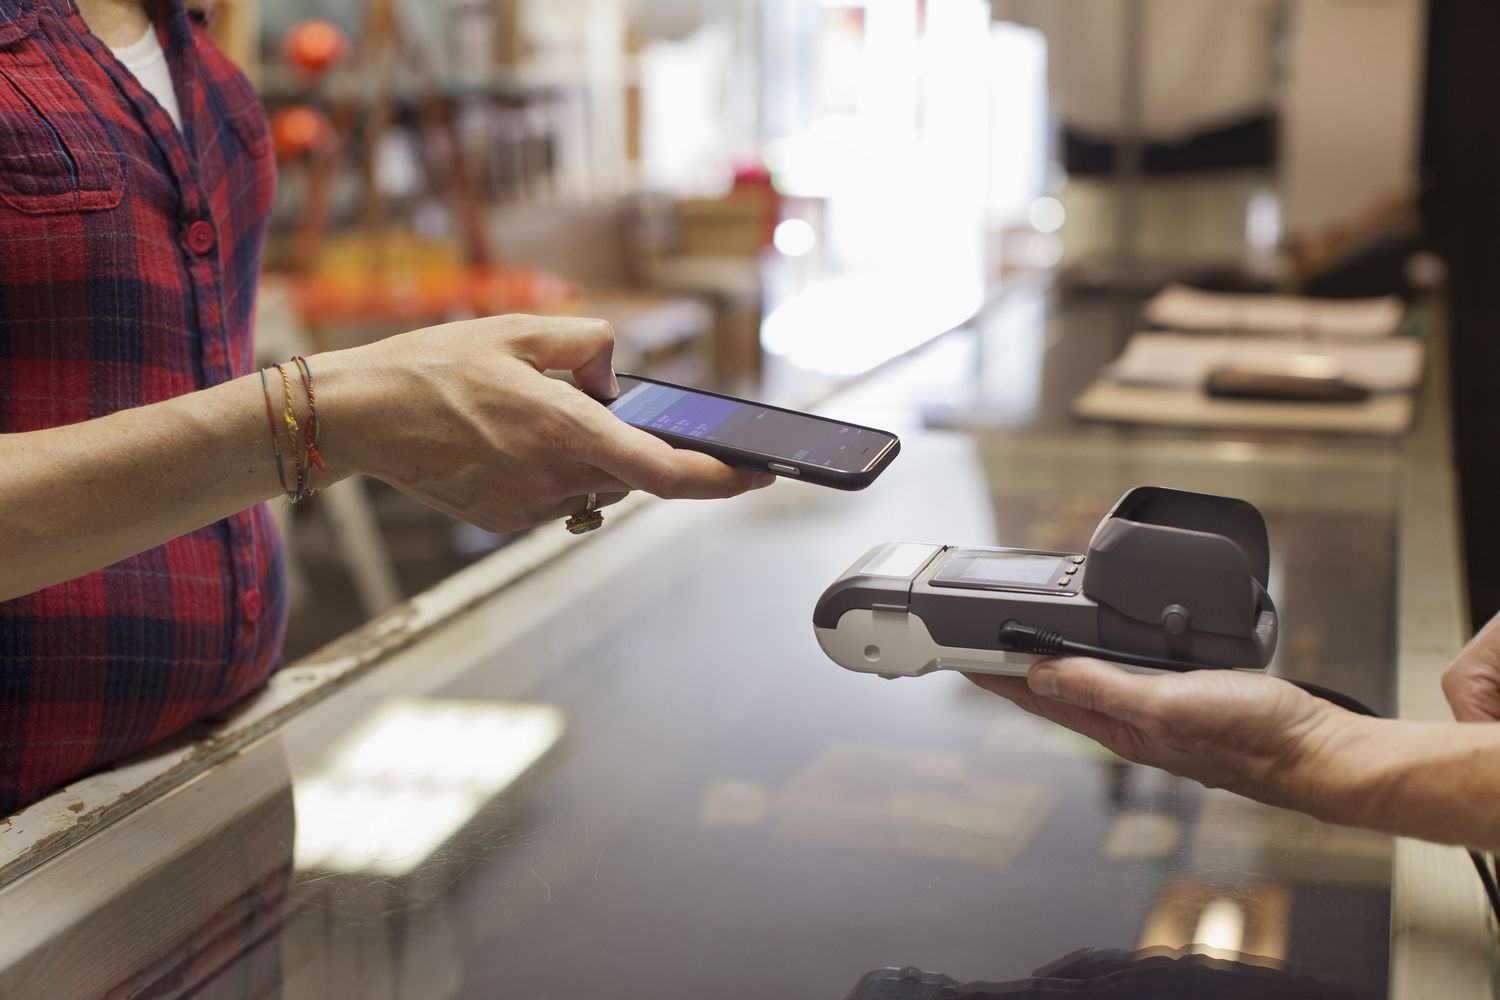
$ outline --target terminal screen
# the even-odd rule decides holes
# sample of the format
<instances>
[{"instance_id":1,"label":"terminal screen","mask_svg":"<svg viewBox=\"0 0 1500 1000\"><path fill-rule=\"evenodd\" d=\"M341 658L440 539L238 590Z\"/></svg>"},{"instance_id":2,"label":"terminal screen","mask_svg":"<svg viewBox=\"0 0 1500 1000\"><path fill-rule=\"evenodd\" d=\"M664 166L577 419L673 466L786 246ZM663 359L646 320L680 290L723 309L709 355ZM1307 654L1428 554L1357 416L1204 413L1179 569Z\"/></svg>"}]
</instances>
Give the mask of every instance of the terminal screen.
<instances>
[{"instance_id":1,"label":"terminal screen","mask_svg":"<svg viewBox=\"0 0 1500 1000\"><path fill-rule=\"evenodd\" d=\"M1021 550L955 549L930 580L934 585L970 589L1038 591L1070 594L1077 589L1076 570L1072 554L1035 552Z\"/></svg>"},{"instance_id":2,"label":"terminal screen","mask_svg":"<svg viewBox=\"0 0 1500 1000\"><path fill-rule=\"evenodd\" d=\"M986 583L998 584L1008 583L1038 585L1052 582L1059 559L1053 555L1027 555L990 556L971 560L963 572L963 579Z\"/></svg>"}]
</instances>

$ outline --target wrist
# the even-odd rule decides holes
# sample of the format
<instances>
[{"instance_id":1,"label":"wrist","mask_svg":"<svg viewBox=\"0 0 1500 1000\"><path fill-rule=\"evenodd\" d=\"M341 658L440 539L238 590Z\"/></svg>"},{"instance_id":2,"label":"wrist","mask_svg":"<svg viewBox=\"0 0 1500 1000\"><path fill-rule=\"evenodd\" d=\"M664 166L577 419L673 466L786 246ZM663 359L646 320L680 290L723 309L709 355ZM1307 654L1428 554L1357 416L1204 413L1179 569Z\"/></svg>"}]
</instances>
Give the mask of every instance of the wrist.
<instances>
[{"instance_id":1,"label":"wrist","mask_svg":"<svg viewBox=\"0 0 1500 1000\"><path fill-rule=\"evenodd\" d=\"M1298 800L1290 805L1323 821L1450 843L1478 843L1461 828L1465 806L1458 804L1474 798L1488 803L1490 797L1462 787L1467 772L1487 770L1473 755L1478 749L1466 735L1482 728L1367 717L1332 708L1328 726L1311 745Z\"/></svg>"},{"instance_id":2,"label":"wrist","mask_svg":"<svg viewBox=\"0 0 1500 1000\"><path fill-rule=\"evenodd\" d=\"M1393 834L1491 850L1500 838L1494 776L1500 772L1500 727L1492 725L1366 719L1342 752L1345 775L1338 791L1343 806L1332 819Z\"/></svg>"},{"instance_id":3,"label":"wrist","mask_svg":"<svg viewBox=\"0 0 1500 1000\"><path fill-rule=\"evenodd\" d=\"M1320 704L1318 715L1300 741L1294 760L1281 776L1287 806L1326 822L1350 825L1371 825L1371 814L1382 797L1380 789L1385 777L1384 758L1380 750L1389 721L1362 716L1333 706Z\"/></svg>"}]
</instances>

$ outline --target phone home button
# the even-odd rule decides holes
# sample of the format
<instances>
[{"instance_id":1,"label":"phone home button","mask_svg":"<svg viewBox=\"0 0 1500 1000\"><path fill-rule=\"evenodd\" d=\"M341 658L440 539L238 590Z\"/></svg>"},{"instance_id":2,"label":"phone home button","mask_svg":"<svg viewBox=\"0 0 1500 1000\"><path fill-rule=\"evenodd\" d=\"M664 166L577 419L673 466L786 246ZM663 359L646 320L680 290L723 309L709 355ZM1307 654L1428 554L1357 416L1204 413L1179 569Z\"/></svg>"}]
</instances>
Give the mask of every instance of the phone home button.
<instances>
[{"instance_id":1,"label":"phone home button","mask_svg":"<svg viewBox=\"0 0 1500 1000\"><path fill-rule=\"evenodd\" d=\"M781 463L772 462L767 465L770 471L786 475L795 476L800 475L800 470L793 466Z\"/></svg>"}]
</instances>

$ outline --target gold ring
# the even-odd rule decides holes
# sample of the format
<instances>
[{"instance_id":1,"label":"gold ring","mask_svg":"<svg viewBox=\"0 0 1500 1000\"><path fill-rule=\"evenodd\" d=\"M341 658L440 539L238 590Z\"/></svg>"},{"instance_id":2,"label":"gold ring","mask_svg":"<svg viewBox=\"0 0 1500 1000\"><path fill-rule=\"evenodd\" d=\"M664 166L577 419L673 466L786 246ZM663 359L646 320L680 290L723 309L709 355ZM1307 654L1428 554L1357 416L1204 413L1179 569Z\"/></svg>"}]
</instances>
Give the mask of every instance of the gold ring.
<instances>
[{"instance_id":1,"label":"gold ring","mask_svg":"<svg viewBox=\"0 0 1500 1000\"><path fill-rule=\"evenodd\" d=\"M577 514L570 516L565 523L567 530L574 534L582 534L595 530L603 524L603 514L596 509L597 499L597 493L591 492L587 498L584 510Z\"/></svg>"}]
</instances>

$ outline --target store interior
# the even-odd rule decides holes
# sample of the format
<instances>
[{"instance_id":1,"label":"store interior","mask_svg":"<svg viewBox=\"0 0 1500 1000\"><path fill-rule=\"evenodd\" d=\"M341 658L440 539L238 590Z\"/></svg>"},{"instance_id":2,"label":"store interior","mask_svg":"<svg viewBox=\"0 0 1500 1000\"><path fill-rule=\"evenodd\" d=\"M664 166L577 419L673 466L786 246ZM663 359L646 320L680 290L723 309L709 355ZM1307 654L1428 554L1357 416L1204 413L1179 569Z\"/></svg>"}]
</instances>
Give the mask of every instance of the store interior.
<instances>
[{"instance_id":1,"label":"store interior","mask_svg":"<svg viewBox=\"0 0 1500 1000\"><path fill-rule=\"evenodd\" d=\"M292 607L283 669L240 707L0 822L0 922L30 928L0 946L0 996L383 998L1222 996L1494 996L1495 931L1463 854L1316 820L1137 765L982 691L951 670L889 680L832 663L811 628L820 593L876 544L910 542L1083 553L1117 498L1141 485L1247 499L1264 515L1280 637L1268 671L1342 691L1391 716L1449 719L1437 679L1446 661L1500 606L1492 413L1497 202L1486 169L1500 154L1476 93L1500 83L1482 40L1500 35L1495 12L1453 0L217 0L210 29L256 85L269 117L279 178L255 320L261 362L351 347L424 326L499 313L603 317L614 326L615 369L894 431L902 452L869 488L847 493L797 481L710 504L632 495L584 537L552 524L500 535L451 519L376 479L353 478L275 511L286 545ZM1324 374L1266 388L1265 376Z\"/></svg>"}]
</instances>

